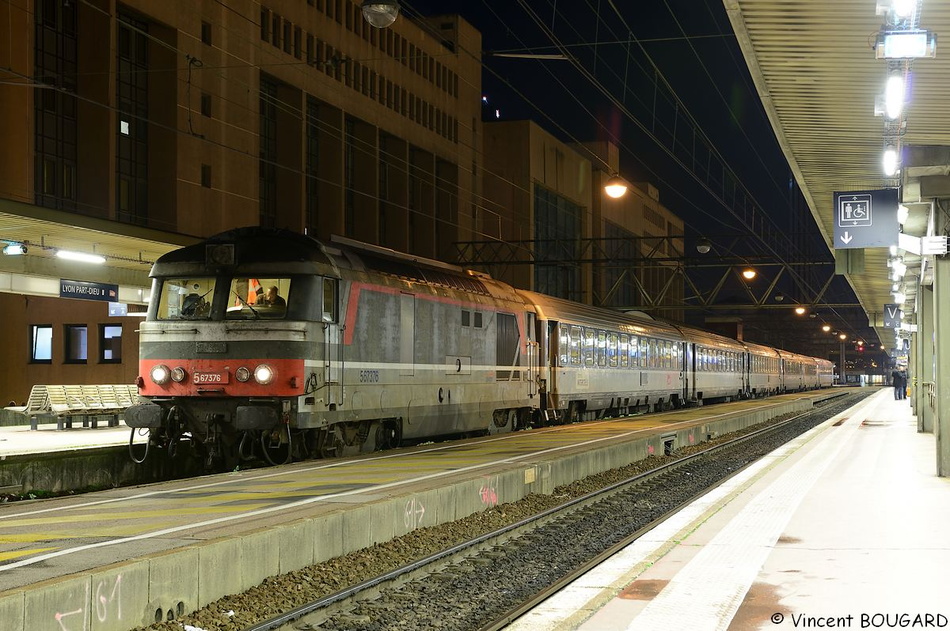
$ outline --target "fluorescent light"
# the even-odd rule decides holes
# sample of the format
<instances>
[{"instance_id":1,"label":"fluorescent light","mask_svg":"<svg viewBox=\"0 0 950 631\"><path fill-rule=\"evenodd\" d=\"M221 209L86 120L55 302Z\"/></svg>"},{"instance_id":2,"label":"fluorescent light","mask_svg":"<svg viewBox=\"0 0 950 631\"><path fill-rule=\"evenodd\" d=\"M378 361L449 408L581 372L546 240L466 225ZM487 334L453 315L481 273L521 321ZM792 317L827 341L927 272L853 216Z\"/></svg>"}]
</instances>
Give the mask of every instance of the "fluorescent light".
<instances>
[{"instance_id":1,"label":"fluorescent light","mask_svg":"<svg viewBox=\"0 0 950 631\"><path fill-rule=\"evenodd\" d=\"M9 255L13 256L26 254L27 250L26 246L22 244L18 243L10 243L4 247L2 251L4 255Z\"/></svg>"},{"instance_id":2,"label":"fluorescent light","mask_svg":"<svg viewBox=\"0 0 950 631\"><path fill-rule=\"evenodd\" d=\"M888 77L885 89L885 113L888 119L895 119L900 116L903 108L905 92L904 77L899 74L895 74Z\"/></svg>"},{"instance_id":3,"label":"fluorescent light","mask_svg":"<svg viewBox=\"0 0 950 631\"><path fill-rule=\"evenodd\" d=\"M894 0L893 7L894 12L898 17L905 18L911 16L916 7L916 0Z\"/></svg>"},{"instance_id":4,"label":"fluorescent light","mask_svg":"<svg viewBox=\"0 0 950 631\"><path fill-rule=\"evenodd\" d=\"M898 166L898 158L896 149L892 147L888 147L883 154L883 159L882 163L884 175L890 177L896 174Z\"/></svg>"},{"instance_id":5,"label":"fluorescent light","mask_svg":"<svg viewBox=\"0 0 950 631\"><path fill-rule=\"evenodd\" d=\"M55 253L57 257L67 260L98 264L103 264L105 261L105 257L98 255L69 251L67 250L59 250Z\"/></svg>"},{"instance_id":6,"label":"fluorescent light","mask_svg":"<svg viewBox=\"0 0 950 631\"><path fill-rule=\"evenodd\" d=\"M906 222L908 218L909 214L909 209L904 205L902 204L898 206L897 216L899 224L903 226Z\"/></svg>"},{"instance_id":7,"label":"fluorescent light","mask_svg":"<svg viewBox=\"0 0 950 631\"><path fill-rule=\"evenodd\" d=\"M901 31L886 31L878 37L876 52L876 58L897 59L935 57L936 37L928 30L903 30Z\"/></svg>"}]
</instances>

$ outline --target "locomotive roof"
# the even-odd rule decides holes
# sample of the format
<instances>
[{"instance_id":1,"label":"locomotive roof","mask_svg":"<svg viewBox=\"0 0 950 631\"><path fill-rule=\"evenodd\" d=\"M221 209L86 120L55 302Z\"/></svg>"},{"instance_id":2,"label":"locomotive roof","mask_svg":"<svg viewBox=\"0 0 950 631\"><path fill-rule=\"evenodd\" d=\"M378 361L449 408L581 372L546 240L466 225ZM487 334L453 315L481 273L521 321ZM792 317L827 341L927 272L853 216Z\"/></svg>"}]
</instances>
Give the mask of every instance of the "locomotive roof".
<instances>
[{"instance_id":1,"label":"locomotive roof","mask_svg":"<svg viewBox=\"0 0 950 631\"><path fill-rule=\"evenodd\" d=\"M244 265L265 266L290 272L313 273L315 265L322 271L332 269L332 264L318 241L306 235L284 229L245 227L230 230L212 236L200 243L168 252L157 260L152 270L152 275L174 274L196 264L238 270Z\"/></svg>"}]
</instances>

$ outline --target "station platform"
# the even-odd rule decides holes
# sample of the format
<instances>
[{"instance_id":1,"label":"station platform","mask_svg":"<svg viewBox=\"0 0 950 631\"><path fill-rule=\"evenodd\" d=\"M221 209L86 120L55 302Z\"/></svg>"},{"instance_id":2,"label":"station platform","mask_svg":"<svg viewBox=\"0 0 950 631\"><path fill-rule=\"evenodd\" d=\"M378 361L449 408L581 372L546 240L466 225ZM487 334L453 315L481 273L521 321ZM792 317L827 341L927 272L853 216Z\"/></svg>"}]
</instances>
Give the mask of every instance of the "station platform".
<instances>
[{"instance_id":1,"label":"station platform","mask_svg":"<svg viewBox=\"0 0 950 631\"><path fill-rule=\"evenodd\" d=\"M243 470L217 475L0 505L0 620L3 631L60 631L67 628L118 631L174 619L228 594L243 592L270 577L365 548L427 526L453 521L496 505L520 500L530 493L550 494L558 487L584 477L772 419L811 409L818 403L841 394L829 389L618 419L611 419L404 448L351 458L301 462L281 467ZM41 456L20 458L37 462L33 469L43 468ZM94 434L100 430L84 429L75 433Z\"/></svg>"},{"instance_id":2,"label":"station platform","mask_svg":"<svg viewBox=\"0 0 950 631\"><path fill-rule=\"evenodd\" d=\"M38 425L35 431L28 425L12 425L0 427L0 459L18 455L41 454L109 446L127 445L130 438L130 428L122 423L118 426L110 427L103 425L96 428L84 427L77 421L73 428L57 429L56 423ZM136 443L145 443L146 436L137 438Z\"/></svg>"},{"instance_id":3,"label":"station platform","mask_svg":"<svg viewBox=\"0 0 950 631\"><path fill-rule=\"evenodd\" d=\"M765 630L779 631L804 628L866 629L879 628L950 628L950 606L945 595L950 556L950 479L936 477L935 436L919 433L908 400L894 401L892 389L883 389L859 405L817 427L748 468L653 529L648 534L511 625L510 631L577 629L584 631Z\"/></svg>"}]
</instances>

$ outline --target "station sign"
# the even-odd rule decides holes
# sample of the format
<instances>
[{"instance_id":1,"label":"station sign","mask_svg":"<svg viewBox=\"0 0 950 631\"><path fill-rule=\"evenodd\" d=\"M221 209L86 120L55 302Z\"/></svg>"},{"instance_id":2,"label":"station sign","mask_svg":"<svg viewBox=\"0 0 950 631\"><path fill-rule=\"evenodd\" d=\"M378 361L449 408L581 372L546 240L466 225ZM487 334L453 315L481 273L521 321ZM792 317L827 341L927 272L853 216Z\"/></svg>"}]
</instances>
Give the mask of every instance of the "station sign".
<instances>
[{"instance_id":1,"label":"station sign","mask_svg":"<svg viewBox=\"0 0 950 631\"><path fill-rule=\"evenodd\" d=\"M118 285L81 281L61 279L60 284L60 297L67 298L112 302L116 302L118 298Z\"/></svg>"},{"instance_id":2,"label":"station sign","mask_svg":"<svg viewBox=\"0 0 950 631\"><path fill-rule=\"evenodd\" d=\"M855 249L897 246L900 229L898 219L898 188L865 191L834 192L834 249Z\"/></svg>"},{"instance_id":3,"label":"station sign","mask_svg":"<svg viewBox=\"0 0 950 631\"><path fill-rule=\"evenodd\" d=\"M900 327L903 317L901 305L897 304L884 304L884 326L888 328L895 328Z\"/></svg>"}]
</instances>

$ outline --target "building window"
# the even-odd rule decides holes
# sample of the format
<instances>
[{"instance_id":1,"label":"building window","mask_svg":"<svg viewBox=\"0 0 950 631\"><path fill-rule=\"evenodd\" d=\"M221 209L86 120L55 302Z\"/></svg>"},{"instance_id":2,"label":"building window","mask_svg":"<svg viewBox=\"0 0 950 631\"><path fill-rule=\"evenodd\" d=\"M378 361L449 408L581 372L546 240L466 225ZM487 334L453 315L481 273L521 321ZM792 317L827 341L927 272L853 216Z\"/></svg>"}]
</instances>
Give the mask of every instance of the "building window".
<instances>
[{"instance_id":1,"label":"building window","mask_svg":"<svg viewBox=\"0 0 950 631\"><path fill-rule=\"evenodd\" d=\"M565 257L558 249L558 243L570 242L582 233L582 224L583 208L558 194L539 185L534 186L535 232L538 245L535 254L535 291L557 297L573 300L582 299L580 283L581 277L579 264L571 262L555 262L544 264L545 260L559 261Z\"/></svg>"},{"instance_id":2,"label":"building window","mask_svg":"<svg viewBox=\"0 0 950 631\"><path fill-rule=\"evenodd\" d=\"M111 325L99 324L99 344L100 354L99 359L100 363L121 363L122 359L122 325Z\"/></svg>"},{"instance_id":3,"label":"building window","mask_svg":"<svg viewBox=\"0 0 950 631\"><path fill-rule=\"evenodd\" d=\"M212 115L212 99L211 95L206 93L202 93L200 101L200 108L202 116L211 117Z\"/></svg>"},{"instance_id":4,"label":"building window","mask_svg":"<svg viewBox=\"0 0 950 631\"><path fill-rule=\"evenodd\" d=\"M212 28L210 23L202 21L201 24L201 39L202 43L210 45L212 44Z\"/></svg>"},{"instance_id":5,"label":"building window","mask_svg":"<svg viewBox=\"0 0 950 631\"><path fill-rule=\"evenodd\" d=\"M315 98L307 96L306 142L306 223L312 234L317 234L317 229L320 197L319 190L319 105Z\"/></svg>"},{"instance_id":6,"label":"building window","mask_svg":"<svg viewBox=\"0 0 950 631\"><path fill-rule=\"evenodd\" d=\"M148 105L149 47L148 24L125 13L120 13L118 17L116 55L116 107L120 123L116 137L117 151L116 155L117 195L120 201L117 217L119 221L144 225L147 220L148 186Z\"/></svg>"},{"instance_id":7,"label":"building window","mask_svg":"<svg viewBox=\"0 0 950 631\"><path fill-rule=\"evenodd\" d=\"M64 363L86 363L87 359L87 327L84 325L76 325L68 324L64 326Z\"/></svg>"},{"instance_id":8,"label":"building window","mask_svg":"<svg viewBox=\"0 0 950 631\"><path fill-rule=\"evenodd\" d=\"M78 161L77 144L78 124L76 91L78 83L77 3L47 2L33 3L36 13L34 24L34 58L36 83L49 88L36 91L34 103L34 192L36 204L50 208L76 210L74 174Z\"/></svg>"},{"instance_id":9,"label":"building window","mask_svg":"<svg viewBox=\"0 0 950 631\"><path fill-rule=\"evenodd\" d=\"M261 40L268 43L270 39L270 12L267 8L262 8L260 14L260 30Z\"/></svg>"},{"instance_id":10,"label":"building window","mask_svg":"<svg viewBox=\"0 0 950 631\"><path fill-rule=\"evenodd\" d=\"M276 223L276 200L277 174L276 170L277 148L277 135L276 131L277 119L277 85L275 81L262 76L260 83L260 119L259 123L260 129L259 179L260 226L265 227L274 227Z\"/></svg>"},{"instance_id":11,"label":"building window","mask_svg":"<svg viewBox=\"0 0 950 631\"><path fill-rule=\"evenodd\" d=\"M201 164L201 186L207 188L211 188L211 179L212 175L211 166L206 164Z\"/></svg>"},{"instance_id":12,"label":"building window","mask_svg":"<svg viewBox=\"0 0 950 631\"><path fill-rule=\"evenodd\" d=\"M30 342L31 354L30 359L31 363L51 363L52 359L51 351L52 349L52 326L46 324L42 325L32 325L30 332Z\"/></svg>"}]
</instances>

